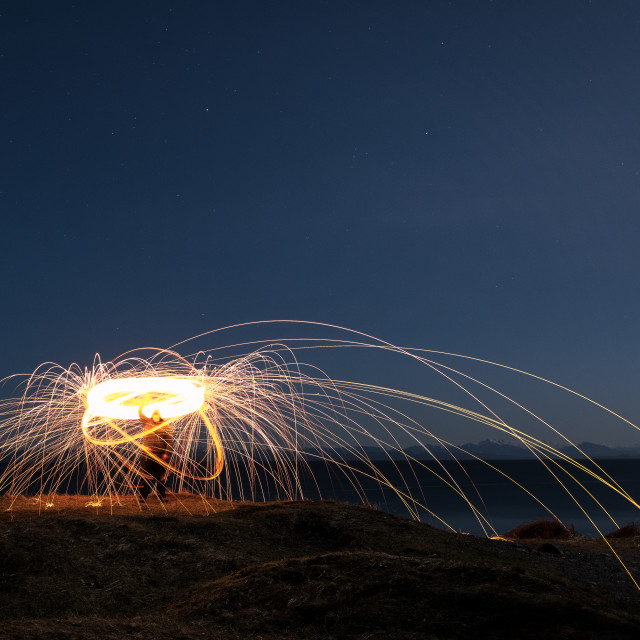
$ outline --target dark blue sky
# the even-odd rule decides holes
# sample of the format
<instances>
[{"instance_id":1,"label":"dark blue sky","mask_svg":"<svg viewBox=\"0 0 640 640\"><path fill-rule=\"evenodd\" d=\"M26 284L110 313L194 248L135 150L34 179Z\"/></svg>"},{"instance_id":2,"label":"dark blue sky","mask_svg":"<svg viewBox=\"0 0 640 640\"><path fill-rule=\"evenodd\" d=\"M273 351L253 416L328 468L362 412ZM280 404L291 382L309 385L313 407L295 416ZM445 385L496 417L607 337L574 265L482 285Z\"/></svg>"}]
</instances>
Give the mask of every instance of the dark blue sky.
<instances>
[{"instance_id":1,"label":"dark blue sky","mask_svg":"<svg viewBox=\"0 0 640 640\"><path fill-rule=\"evenodd\" d=\"M137 345L167 346L199 332L233 323L274 318L290 318L328 322L363 330L395 343L465 353L517 366L573 386L640 422L637 402L640 158L640 5L632 0L492 1L87 2L28 2L2 2L0 19L1 127L0 186L2 301L0 376L31 369L43 360L90 363L96 350L107 359ZM603 434L596 418L581 425L585 439L638 442L640 436Z\"/></svg>"}]
</instances>

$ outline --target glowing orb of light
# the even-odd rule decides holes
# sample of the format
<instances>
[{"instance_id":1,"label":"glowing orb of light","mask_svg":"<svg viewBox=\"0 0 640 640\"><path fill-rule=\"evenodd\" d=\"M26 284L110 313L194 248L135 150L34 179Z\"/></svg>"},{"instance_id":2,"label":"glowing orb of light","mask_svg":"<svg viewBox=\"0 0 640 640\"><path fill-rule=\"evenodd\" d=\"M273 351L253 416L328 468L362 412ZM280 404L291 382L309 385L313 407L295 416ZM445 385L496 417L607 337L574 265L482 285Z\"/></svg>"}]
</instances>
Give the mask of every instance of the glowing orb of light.
<instances>
[{"instance_id":1,"label":"glowing orb of light","mask_svg":"<svg viewBox=\"0 0 640 640\"><path fill-rule=\"evenodd\" d=\"M114 419L139 419L139 407L145 407L145 414L150 415L154 410L158 410L164 419L180 417L199 410L204 403L204 387L194 379L166 377L132 377L108 380L94 386L87 394L88 413Z\"/></svg>"}]
</instances>

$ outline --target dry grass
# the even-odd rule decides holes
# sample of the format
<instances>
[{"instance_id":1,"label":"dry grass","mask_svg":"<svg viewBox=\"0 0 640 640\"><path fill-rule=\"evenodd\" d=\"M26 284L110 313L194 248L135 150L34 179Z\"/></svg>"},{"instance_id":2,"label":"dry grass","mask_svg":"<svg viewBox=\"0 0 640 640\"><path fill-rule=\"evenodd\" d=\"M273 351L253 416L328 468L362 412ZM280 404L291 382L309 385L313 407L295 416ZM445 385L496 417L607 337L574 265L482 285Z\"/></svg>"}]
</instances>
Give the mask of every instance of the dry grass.
<instances>
[{"instance_id":1,"label":"dry grass","mask_svg":"<svg viewBox=\"0 0 640 640\"><path fill-rule=\"evenodd\" d=\"M569 529L557 520L548 520L543 519L523 524L515 528L504 534L507 539L568 539L574 537L575 532Z\"/></svg>"},{"instance_id":2,"label":"dry grass","mask_svg":"<svg viewBox=\"0 0 640 640\"><path fill-rule=\"evenodd\" d=\"M93 502L87 495L55 495L41 498L0 496L0 521L22 520L42 517L76 515L107 516L177 517L202 517L211 515L224 510L236 508L243 504L217 500L187 493L171 494L168 503L161 503L153 493L146 502L139 502L134 495L122 496L113 500L106 498L97 503Z\"/></svg>"},{"instance_id":3,"label":"dry grass","mask_svg":"<svg viewBox=\"0 0 640 640\"><path fill-rule=\"evenodd\" d=\"M571 560L570 554L544 562L529 547L451 534L376 510L329 502L302 502L229 504L183 495L164 505L152 499L141 507L132 497L112 506L88 507L86 496L54 496L52 508L21 498L0 522L0 638L167 638L320 639L356 638L408 640L422 638L640 638L640 616L604 591L563 575L560 563ZM614 563L601 572L608 577L623 574Z\"/></svg>"},{"instance_id":4,"label":"dry grass","mask_svg":"<svg viewBox=\"0 0 640 640\"><path fill-rule=\"evenodd\" d=\"M640 537L640 529L636 523L630 523L604 536L608 539L633 538Z\"/></svg>"}]
</instances>

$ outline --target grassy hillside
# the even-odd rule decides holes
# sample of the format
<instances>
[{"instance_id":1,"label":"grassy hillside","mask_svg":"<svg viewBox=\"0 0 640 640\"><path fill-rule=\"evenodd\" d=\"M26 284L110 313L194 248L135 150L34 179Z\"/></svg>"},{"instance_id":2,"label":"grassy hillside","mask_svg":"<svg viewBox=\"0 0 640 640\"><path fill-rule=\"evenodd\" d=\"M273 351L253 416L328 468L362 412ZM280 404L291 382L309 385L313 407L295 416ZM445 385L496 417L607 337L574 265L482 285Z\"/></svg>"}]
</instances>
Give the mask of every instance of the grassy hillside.
<instances>
[{"instance_id":1,"label":"grassy hillside","mask_svg":"<svg viewBox=\"0 0 640 640\"><path fill-rule=\"evenodd\" d=\"M87 506L87 497L56 497L51 507L22 498L7 512L8 498L0 499L0 638L304 638L309 640L324 638L640 638L640 594L601 541L577 540L553 541L561 555L536 551L536 544L501 542L448 533L376 510L329 502L242 504L207 502L184 494L173 499L165 509L152 498L141 512L130 498L119 505ZM614 542L633 570L640 570L640 551L634 538Z\"/></svg>"}]
</instances>

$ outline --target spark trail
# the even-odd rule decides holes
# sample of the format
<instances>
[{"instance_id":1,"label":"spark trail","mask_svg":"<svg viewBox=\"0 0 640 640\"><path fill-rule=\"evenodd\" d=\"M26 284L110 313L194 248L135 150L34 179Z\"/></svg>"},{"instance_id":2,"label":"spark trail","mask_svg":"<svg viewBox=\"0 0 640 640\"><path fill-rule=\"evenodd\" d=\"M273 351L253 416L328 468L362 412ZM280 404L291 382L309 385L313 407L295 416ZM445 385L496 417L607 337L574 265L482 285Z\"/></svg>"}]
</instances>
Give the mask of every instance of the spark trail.
<instances>
[{"instance_id":1,"label":"spark trail","mask_svg":"<svg viewBox=\"0 0 640 640\"><path fill-rule=\"evenodd\" d=\"M620 526L584 484L586 479L600 482L635 508L640 508L631 496L592 459L577 460L556 449L515 421L503 419L487 398L498 400L520 413L527 425L532 422L570 443L557 428L505 394L462 371L435 360L438 352L402 348L367 335L327 324L281 321L239 325L202 334L166 349L132 351L106 363L97 355L91 367L42 365L32 374L6 379L17 384L17 394L0 404L0 492L11 496L32 495L45 502L73 486L90 495L93 504L135 492L140 482L140 456L145 450L138 409L158 409L173 430L174 446L170 460L158 460L171 476L173 489L224 499L300 499L314 482L312 463L321 462L366 501L363 482L374 482L401 501L408 516L419 519L428 515L454 531L455 523L448 523L432 512L416 477L425 470L450 489L453 496L464 501L488 536L498 536L486 514L479 492L465 492L446 466L434 459L429 447L443 446L455 459L462 449L426 426L424 410L431 410L499 432L529 450L547 470L560 491L566 492L599 532L590 510L594 508ZM317 366L306 362L319 352L330 356L336 350L382 352L423 368L467 401L466 405L382 385L330 378ZM337 337L280 337L209 346L222 331L266 327L331 330ZM365 444L373 444L389 459L386 467L369 458ZM517 485L555 518L562 520L525 486ZM410 441L421 453L408 455L401 445ZM638 427L590 400L580 396L634 428Z\"/></svg>"}]
</instances>

